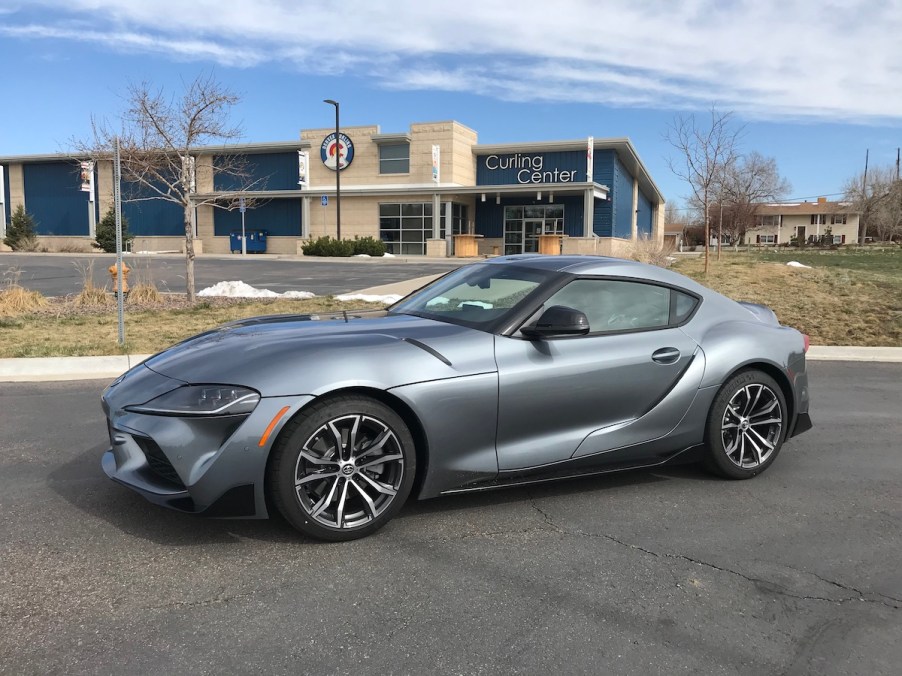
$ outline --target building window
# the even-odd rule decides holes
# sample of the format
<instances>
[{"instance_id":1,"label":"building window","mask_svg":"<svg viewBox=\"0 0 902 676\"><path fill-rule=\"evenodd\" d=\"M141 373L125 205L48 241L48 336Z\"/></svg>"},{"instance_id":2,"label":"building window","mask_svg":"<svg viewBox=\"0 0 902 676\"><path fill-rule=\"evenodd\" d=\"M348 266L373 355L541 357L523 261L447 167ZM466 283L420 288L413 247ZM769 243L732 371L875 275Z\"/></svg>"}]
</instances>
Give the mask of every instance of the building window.
<instances>
[{"instance_id":1,"label":"building window","mask_svg":"<svg viewBox=\"0 0 902 676\"><path fill-rule=\"evenodd\" d=\"M757 244L776 244L776 235L771 234L769 235L757 235Z\"/></svg>"},{"instance_id":2,"label":"building window","mask_svg":"<svg viewBox=\"0 0 902 676\"><path fill-rule=\"evenodd\" d=\"M847 224L847 214L833 214L831 218L831 224Z\"/></svg>"},{"instance_id":3,"label":"building window","mask_svg":"<svg viewBox=\"0 0 902 676\"><path fill-rule=\"evenodd\" d=\"M845 242L845 235L833 235L833 244L844 244Z\"/></svg>"},{"instance_id":4,"label":"building window","mask_svg":"<svg viewBox=\"0 0 902 676\"><path fill-rule=\"evenodd\" d=\"M425 255L425 240L432 238L432 202L426 203L391 203L379 205L380 225L380 237L384 242L389 253L397 255Z\"/></svg>"},{"instance_id":5,"label":"building window","mask_svg":"<svg viewBox=\"0 0 902 676\"><path fill-rule=\"evenodd\" d=\"M468 226L468 209L466 204L456 203L451 203L451 208L452 234L466 234ZM442 235L444 238L445 229L446 225L444 215L441 223Z\"/></svg>"},{"instance_id":6,"label":"building window","mask_svg":"<svg viewBox=\"0 0 902 676\"><path fill-rule=\"evenodd\" d=\"M810 218L810 225L826 225L826 214L812 214Z\"/></svg>"},{"instance_id":7,"label":"building window","mask_svg":"<svg viewBox=\"0 0 902 676\"><path fill-rule=\"evenodd\" d=\"M408 143L401 144L379 145L379 174L405 174L410 172L410 147Z\"/></svg>"},{"instance_id":8,"label":"building window","mask_svg":"<svg viewBox=\"0 0 902 676\"><path fill-rule=\"evenodd\" d=\"M780 224L780 215L756 215L756 227L778 227Z\"/></svg>"}]
</instances>

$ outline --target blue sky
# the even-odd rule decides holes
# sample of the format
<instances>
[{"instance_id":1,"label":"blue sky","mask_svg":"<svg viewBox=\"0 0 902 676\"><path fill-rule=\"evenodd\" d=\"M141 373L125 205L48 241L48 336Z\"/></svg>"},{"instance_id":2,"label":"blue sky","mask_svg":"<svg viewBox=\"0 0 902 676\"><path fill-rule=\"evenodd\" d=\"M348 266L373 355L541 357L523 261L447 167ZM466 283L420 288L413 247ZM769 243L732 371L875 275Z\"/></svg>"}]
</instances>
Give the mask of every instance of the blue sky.
<instances>
[{"instance_id":1,"label":"blue sky","mask_svg":"<svg viewBox=\"0 0 902 676\"><path fill-rule=\"evenodd\" d=\"M182 82L208 72L243 98L233 113L248 142L296 139L300 128L331 126L334 112L321 99L340 100L343 125L379 124L383 132L405 131L410 123L455 119L477 130L482 144L628 136L668 200L681 202L690 189L669 171L666 159L675 153L662 137L675 115L707 116L711 107L733 112L744 128L743 149L775 157L782 174L792 183L792 199L839 194L846 179L862 170L867 148L873 164L894 164L902 131L902 0L865 1L779 0L632 0L618 3L598 0L423 2L419 0L370 1L86 0L0 0L0 60L4 65L4 102L0 109L0 156L68 151L71 138L88 138L92 115L115 119L129 83L146 81L177 94Z\"/></svg>"}]
</instances>

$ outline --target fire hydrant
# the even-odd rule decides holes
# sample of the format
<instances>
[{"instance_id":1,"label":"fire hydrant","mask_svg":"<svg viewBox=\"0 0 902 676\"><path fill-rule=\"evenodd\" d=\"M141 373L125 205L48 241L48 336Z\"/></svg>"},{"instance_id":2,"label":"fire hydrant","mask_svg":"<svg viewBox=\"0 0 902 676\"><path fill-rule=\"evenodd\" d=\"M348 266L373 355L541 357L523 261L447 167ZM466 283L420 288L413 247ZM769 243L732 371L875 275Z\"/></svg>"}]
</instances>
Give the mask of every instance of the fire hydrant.
<instances>
[{"instance_id":1,"label":"fire hydrant","mask_svg":"<svg viewBox=\"0 0 902 676\"><path fill-rule=\"evenodd\" d=\"M122 284L123 298L127 298L129 290L128 283L128 277L130 270L123 261L122 266L123 277ZM118 274L117 265L115 264L108 268L108 271L112 278L113 292L115 297L118 293Z\"/></svg>"}]
</instances>

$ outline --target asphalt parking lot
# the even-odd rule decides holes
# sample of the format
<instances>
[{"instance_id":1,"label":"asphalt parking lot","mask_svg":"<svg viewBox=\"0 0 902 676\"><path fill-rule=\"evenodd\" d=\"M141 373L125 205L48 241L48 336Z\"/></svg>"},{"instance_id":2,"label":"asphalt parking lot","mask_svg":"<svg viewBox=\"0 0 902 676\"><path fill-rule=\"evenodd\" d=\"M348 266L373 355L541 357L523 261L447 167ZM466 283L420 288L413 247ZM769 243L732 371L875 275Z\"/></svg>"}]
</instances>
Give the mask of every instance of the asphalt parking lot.
<instances>
[{"instance_id":1,"label":"asphalt parking lot","mask_svg":"<svg viewBox=\"0 0 902 676\"><path fill-rule=\"evenodd\" d=\"M465 259L447 259L410 261L401 259L346 259L337 261L297 258L276 258L269 256L206 256L195 259L195 278L197 291L221 281L242 281L258 288L266 288L279 293L287 291L309 291L318 295L339 294L449 271L472 261ZM50 255L2 253L0 257L0 281L15 278L23 286L49 296L61 296L81 291L88 264L94 285L112 287L107 268L116 262L113 255L86 256L55 254ZM183 255L135 255L125 258L126 265L131 269L130 282L142 281L153 284L161 291L185 293L185 261Z\"/></svg>"},{"instance_id":2,"label":"asphalt parking lot","mask_svg":"<svg viewBox=\"0 0 902 676\"><path fill-rule=\"evenodd\" d=\"M280 521L212 521L165 511L106 479L98 466L106 435L98 400L104 382L5 384L0 397L0 673L55 673L495 673L897 674L902 663L902 470L901 365L812 363L813 430L789 442L772 469L750 482L721 482L689 466L412 503L387 528L369 539L340 545L305 541Z\"/></svg>"}]
</instances>

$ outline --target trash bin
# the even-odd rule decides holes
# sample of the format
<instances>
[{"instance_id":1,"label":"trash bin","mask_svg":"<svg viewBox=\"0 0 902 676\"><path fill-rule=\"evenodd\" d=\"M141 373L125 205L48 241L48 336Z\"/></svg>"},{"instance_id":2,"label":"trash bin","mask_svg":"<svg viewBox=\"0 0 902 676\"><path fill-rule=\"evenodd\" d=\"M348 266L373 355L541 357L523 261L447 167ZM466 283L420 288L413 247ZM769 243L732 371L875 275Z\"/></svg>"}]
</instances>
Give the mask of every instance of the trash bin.
<instances>
[{"instance_id":1,"label":"trash bin","mask_svg":"<svg viewBox=\"0 0 902 676\"><path fill-rule=\"evenodd\" d=\"M246 248L247 253L263 253L266 251L268 230L246 230L245 232L247 237ZM232 231L230 234L230 249L231 253L242 253L242 235L241 231Z\"/></svg>"}]
</instances>

